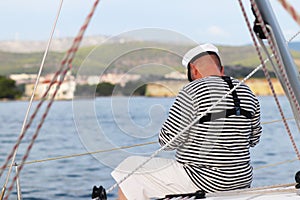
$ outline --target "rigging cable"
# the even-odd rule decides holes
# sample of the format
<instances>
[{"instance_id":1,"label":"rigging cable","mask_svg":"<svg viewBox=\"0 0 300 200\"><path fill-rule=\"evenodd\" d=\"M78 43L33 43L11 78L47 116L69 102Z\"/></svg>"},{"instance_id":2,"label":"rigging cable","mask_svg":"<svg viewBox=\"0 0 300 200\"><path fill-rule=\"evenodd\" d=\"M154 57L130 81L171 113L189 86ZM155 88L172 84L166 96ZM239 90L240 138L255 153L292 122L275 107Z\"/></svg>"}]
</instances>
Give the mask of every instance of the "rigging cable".
<instances>
[{"instance_id":1,"label":"rigging cable","mask_svg":"<svg viewBox=\"0 0 300 200\"><path fill-rule=\"evenodd\" d=\"M293 136L286 119L284 113L284 112L281 106L275 91L271 81L270 78L270 76L267 70L265 68L264 70L265 76L266 76L272 91L273 96L275 100L281 116L285 127L291 142L292 142L293 147L299 160L300 160L299 150L298 149L295 141ZM268 57L270 56L267 49L262 41L260 40L261 45L264 49L264 50L268 56ZM275 66L275 65L273 61L271 59L270 61L274 68ZM272 32L272 29L269 30Z\"/></svg>"},{"instance_id":2,"label":"rigging cable","mask_svg":"<svg viewBox=\"0 0 300 200\"><path fill-rule=\"evenodd\" d=\"M77 50L79 45L77 47L76 45L68 51L68 54L72 55L72 54L76 55L75 54ZM74 57L74 56L72 57L71 55L71 59L64 59L62 63L63 64L67 64L65 63L69 64L71 63ZM60 78L60 82L58 83L60 83L57 87L57 89L52 98L52 101L56 93L59 88L59 87L63 80L64 76L62 76ZM65 75L68 70L68 67L63 73L63 75ZM42 121L38 128L39 131L39 129L41 124L42 124L43 120L45 119L43 115L43 117L44 119L43 118ZM74 43L77 39L80 40L82 39L82 37L80 38L81 37L77 38L74 41ZM25 161L26 159L28 157L25 157ZM30 146L33 146L31 145L28 146L31 148ZM255 70L254 74L256 72ZM52 104L51 102L50 106ZM208 109L207 113L209 111ZM34 137L32 138L37 138L35 137ZM37 132L38 134L38 131ZM33 141L34 143L34 140Z\"/></svg>"},{"instance_id":3,"label":"rigging cable","mask_svg":"<svg viewBox=\"0 0 300 200\"><path fill-rule=\"evenodd\" d=\"M284 70L282 60L279 53L275 42L272 38L267 29L266 25L258 8L255 1L254 0L250 0L255 14L257 17L257 19L261 26L263 32L267 39L273 54L274 54L275 59L281 74L287 86L289 94L292 99L294 104L296 107L299 114L300 114L300 110L298 102L295 97L294 91L292 89L289 81L286 74L286 71ZM278 107L289 136L292 143L294 149L299 160L300 160L300 154L297 147L292 135L288 127L288 125L285 119L284 118L283 110L281 108L279 102L277 105Z\"/></svg>"},{"instance_id":4,"label":"rigging cable","mask_svg":"<svg viewBox=\"0 0 300 200\"><path fill-rule=\"evenodd\" d=\"M300 16L296 11L292 5L290 4L285 0L278 0L286 11L290 14L297 24L300 25Z\"/></svg>"},{"instance_id":5,"label":"rigging cable","mask_svg":"<svg viewBox=\"0 0 300 200\"><path fill-rule=\"evenodd\" d=\"M31 116L30 123L25 126L25 131L27 130L40 107L43 101L44 103L45 99L45 98L49 91L51 86L56 82L56 79L59 75L59 80L57 84L56 88L47 106L45 111L42 116L41 120L37 127L35 132L32 137L30 144L29 144L23 157L21 163L24 163L27 159L29 155L31 149L37 137L45 119L50 109L58 90L59 90L60 86L62 83L66 74L69 70L76 53L83 38L83 34L84 34L99 2L99 0L95 0L95 1L92 8L90 12L87 16L84 23L81 27L77 35L74 39L72 45L65 55L62 61L61 62L59 70L56 72L49 86L47 91L44 94L41 101L38 105L33 115ZM23 165L20 165L19 168L18 173L16 173L8 189L8 193L5 197L5 200L7 200L15 182L18 176L23 168ZM3 165L2 169L2 171L4 166L6 167L8 161L12 155L10 155L7 159L5 164ZM18 138L18 142L16 144L13 149L20 144L20 138Z\"/></svg>"},{"instance_id":6,"label":"rigging cable","mask_svg":"<svg viewBox=\"0 0 300 200\"><path fill-rule=\"evenodd\" d=\"M32 103L35 95L42 71L44 67L45 61L48 54L48 53L56 27L61 11L62 6L63 4L63 0L61 0L59 6L50 35L49 39L47 43L46 49L44 53L40 67L38 73L37 77L32 94L31 95L29 103L25 116L22 126L19 138L23 138L23 136L20 136L25 134L24 129L25 131L25 126L28 119L29 113L32 106ZM18 147L13 150L13 154L10 167L7 174L5 183L4 183L0 199L2 199L5 192L5 189L8 183L9 178L11 173L12 168L15 162L16 155L17 153ZM2 173L1 171L0 176L1 178Z\"/></svg>"},{"instance_id":7,"label":"rigging cable","mask_svg":"<svg viewBox=\"0 0 300 200\"><path fill-rule=\"evenodd\" d=\"M275 45L266 28L266 26L261 14L254 0L250 0L253 8L254 13L256 14L258 22L262 25L261 26L262 30L268 41L273 54L274 54L275 59L278 66L279 71L282 77L282 81L285 83L287 90L287 94L289 98L293 103L292 105L296 106L295 107L295 111L294 109L292 110L298 113L294 113L298 127L299 131L300 129L300 123L298 118L296 117L300 116L300 107L295 95L295 94L292 88L289 80L287 76L287 73L284 67L283 66L282 59L276 48L276 45Z\"/></svg>"},{"instance_id":8,"label":"rigging cable","mask_svg":"<svg viewBox=\"0 0 300 200\"><path fill-rule=\"evenodd\" d=\"M214 104L209 108L193 121L192 120L191 124L184 129L177 135L171 140L159 149L156 151L148 158L142 163L139 165L128 174L124 177L118 182L111 186L107 191L107 193L111 192L111 191L124 181L142 167L158 154L172 143L186 131L194 124L203 116L206 114L222 101L233 91L248 79L262 67L268 60L267 58L264 62L263 62L243 79L240 83L233 88L220 99ZM272 54L274 54L276 59L276 52Z\"/></svg>"},{"instance_id":9,"label":"rigging cable","mask_svg":"<svg viewBox=\"0 0 300 200\"><path fill-rule=\"evenodd\" d=\"M248 79L266 63L269 59L266 59L246 77L237 85L233 88L214 104L209 108L193 121L192 120L191 124L184 129L182 131L166 144L156 151L147 159L142 163L139 165L131 172L124 177L120 181L116 183L107 190L108 194L110 192L120 184L133 174L147 163L153 158L161 151L167 147L179 137L193 125L203 116L206 114L217 105L224 99L233 91ZM273 50L273 55L271 56L275 55L275 56L277 63L279 62L278 59L278 55ZM294 97L293 99L296 103L297 106L298 104L298 111L300 111L298 102L295 99L295 97L296 96L292 95ZM286 80L287 84L289 84L288 80ZM252 4L256 2L251 1ZM266 29L267 28L263 27L265 30L266 32ZM256 12L257 10L257 6L255 10ZM258 20L261 22L262 19ZM293 94L293 91L289 91L292 93ZM296 156L300 157L300 153L299 156L298 155ZM292 89L290 88L289 88L290 90Z\"/></svg>"},{"instance_id":10,"label":"rigging cable","mask_svg":"<svg viewBox=\"0 0 300 200\"><path fill-rule=\"evenodd\" d=\"M247 80L255 73L261 68L263 67L263 65L269 61L269 58L267 58L241 81L240 84L237 85L231 90L226 94L218 101L211 107L203 113L197 118L187 127L182 131L175 137L170 141L152 154L151 156L138 166L131 172L128 174L122 179L117 183L116 183L107 190L107 193L111 192L111 191L124 181L142 167L158 154L161 151L164 149L177 139L182 134L187 130L195 123L196 123L198 119L199 119L212 109L224 99L234 90ZM270 56L272 57L275 55L273 54ZM297 33L297 34L298 35L300 32Z\"/></svg>"},{"instance_id":11,"label":"rigging cable","mask_svg":"<svg viewBox=\"0 0 300 200\"><path fill-rule=\"evenodd\" d=\"M252 39L255 46L255 48L258 54L259 59L263 66L263 68L262 68L271 90L277 106L278 108L283 121L291 142L292 142L293 147L298 158L300 161L300 154L288 124L285 117L284 113L277 96L268 71L265 64L263 64L263 58L257 42L253 32L248 18L246 14L245 8L241 0L239 0L239 3L248 29ZM265 51L268 56L269 61L274 65L273 61L272 61L271 57L268 53L268 51L264 48ZM259 39L261 46L265 47L261 39L260 41ZM272 30L271 28L270 26L270 30ZM272 42L276 43L273 41L272 41Z\"/></svg>"}]
</instances>

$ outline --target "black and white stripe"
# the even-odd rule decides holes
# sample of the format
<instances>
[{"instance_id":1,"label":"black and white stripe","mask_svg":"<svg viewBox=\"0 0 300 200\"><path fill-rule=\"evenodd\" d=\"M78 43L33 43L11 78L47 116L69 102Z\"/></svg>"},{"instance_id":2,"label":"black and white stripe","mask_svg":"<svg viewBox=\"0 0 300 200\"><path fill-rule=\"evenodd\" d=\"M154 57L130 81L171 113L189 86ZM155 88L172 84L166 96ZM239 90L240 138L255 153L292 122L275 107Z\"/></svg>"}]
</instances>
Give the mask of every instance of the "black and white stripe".
<instances>
[{"instance_id":1,"label":"black and white stripe","mask_svg":"<svg viewBox=\"0 0 300 200\"><path fill-rule=\"evenodd\" d=\"M241 108L251 113L253 117L249 119L244 116L233 115L226 118L225 116L215 120L193 125L167 148L167 150L176 150L176 155L177 161L183 164L188 174L194 183L200 188L207 192L211 192L235 189L249 187L252 180L252 168L250 164L250 158L249 147L255 146L259 141L261 132L260 119L260 109L258 100L248 87L244 83L236 89ZM162 145L166 144L186 127L188 127L195 118L203 113L227 93L230 89L227 83L221 77L215 76L210 76L190 83L181 90L170 110L168 119L164 123L159 136L159 140ZM228 109L234 108L233 96L231 94L209 112L213 114ZM231 78L233 85L239 84L238 80Z\"/></svg>"}]
</instances>

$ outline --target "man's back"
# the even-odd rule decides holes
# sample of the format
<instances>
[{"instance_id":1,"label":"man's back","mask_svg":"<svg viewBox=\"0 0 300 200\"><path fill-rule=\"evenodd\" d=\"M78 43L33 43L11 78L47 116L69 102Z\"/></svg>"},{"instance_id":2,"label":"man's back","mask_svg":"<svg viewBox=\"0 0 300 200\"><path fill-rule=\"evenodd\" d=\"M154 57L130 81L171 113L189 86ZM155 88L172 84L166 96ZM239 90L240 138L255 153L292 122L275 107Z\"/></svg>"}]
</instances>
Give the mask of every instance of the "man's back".
<instances>
[{"instance_id":1,"label":"man's back","mask_svg":"<svg viewBox=\"0 0 300 200\"><path fill-rule=\"evenodd\" d=\"M258 101L249 88L244 84L236 89L240 107L248 116L241 115L237 116L236 113L229 115L225 112L234 110L236 105L232 94L231 94L211 110L209 116L209 120L201 120L195 124L172 145L170 149L177 149L176 153L177 161L183 164L189 176L198 187L208 192L241 188L250 186L252 179L252 169L249 163L250 161L249 147L254 145L258 142L261 131L259 120L260 113ZM174 104L170 110L169 116L162 128L160 135L160 141L162 144L166 143L187 126L197 117L204 113L210 108L230 90L228 83L221 76L210 76L208 77L196 80L185 86L176 99ZM234 86L239 80L231 79Z\"/></svg>"}]
</instances>

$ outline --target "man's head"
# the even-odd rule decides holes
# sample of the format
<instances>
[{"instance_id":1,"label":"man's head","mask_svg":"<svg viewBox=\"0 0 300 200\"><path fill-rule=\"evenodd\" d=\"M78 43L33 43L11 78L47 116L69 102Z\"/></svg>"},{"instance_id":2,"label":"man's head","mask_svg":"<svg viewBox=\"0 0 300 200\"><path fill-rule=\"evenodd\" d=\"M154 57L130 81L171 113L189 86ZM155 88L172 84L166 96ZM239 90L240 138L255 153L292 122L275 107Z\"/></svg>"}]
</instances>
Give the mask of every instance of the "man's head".
<instances>
[{"instance_id":1,"label":"man's head","mask_svg":"<svg viewBox=\"0 0 300 200\"><path fill-rule=\"evenodd\" d=\"M220 76L224 75L224 69L221 63L221 61L219 53L217 47L211 44L202 44L190 50L185 54L183 58L182 63L188 70L188 77L190 81L191 81L213 75L217 75Z\"/></svg>"}]
</instances>

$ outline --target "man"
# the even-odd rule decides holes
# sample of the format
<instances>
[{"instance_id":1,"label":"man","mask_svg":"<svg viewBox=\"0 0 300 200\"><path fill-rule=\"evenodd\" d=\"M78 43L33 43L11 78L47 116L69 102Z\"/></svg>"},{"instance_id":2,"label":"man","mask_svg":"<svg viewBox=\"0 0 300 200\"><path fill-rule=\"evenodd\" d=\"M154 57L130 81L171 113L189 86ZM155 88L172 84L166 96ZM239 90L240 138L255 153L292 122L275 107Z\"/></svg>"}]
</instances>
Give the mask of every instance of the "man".
<instances>
[{"instance_id":1,"label":"man","mask_svg":"<svg viewBox=\"0 0 300 200\"><path fill-rule=\"evenodd\" d=\"M170 109L169 116L163 125L159 135L159 141L161 145L167 145L166 150L176 150L176 161L158 158L151 160L136 173L130 176L120 187L128 199L145 199L153 197L162 197L167 194L185 193L194 192L200 190L207 192L225 191L250 187L252 180L252 168L250 164L250 158L249 147L254 147L259 141L261 132L259 103L255 96L246 85L242 84L217 105L214 104L240 82L233 78L224 75L224 70L217 48L211 44L203 44L192 49L185 54L182 63L188 70L188 78L191 82L182 89L176 98L174 103ZM124 175L126 170L134 169L133 163L142 163L147 158L131 157L122 162L112 174L118 182Z\"/></svg>"}]
</instances>

